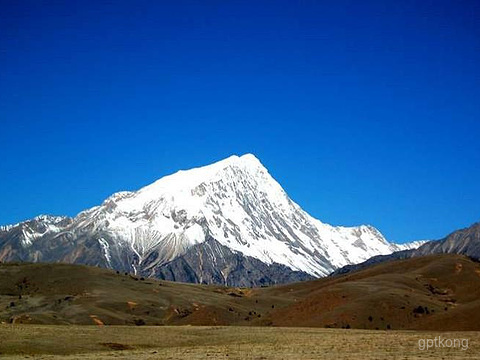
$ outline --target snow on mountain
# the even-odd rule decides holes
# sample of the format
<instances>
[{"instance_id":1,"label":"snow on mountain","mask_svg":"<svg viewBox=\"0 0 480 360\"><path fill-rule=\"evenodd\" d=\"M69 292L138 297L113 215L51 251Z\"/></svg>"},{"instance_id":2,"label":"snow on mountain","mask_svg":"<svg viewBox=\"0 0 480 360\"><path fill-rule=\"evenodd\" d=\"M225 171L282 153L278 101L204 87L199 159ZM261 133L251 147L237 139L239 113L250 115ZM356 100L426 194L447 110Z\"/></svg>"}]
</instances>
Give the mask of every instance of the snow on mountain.
<instances>
[{"instance_id":1,"label":"snow on mountain","mask_svg":"<svg viewBox=\"0 0 480 360\"><path fill-rule=\"evenodd\" d=\"M398 249L394 251L411 250L416 249L428 242L432 240L416 240L418 241L414 241L402 244L395 244L397 248Z\"/></svg>"},{"instance_id":2,"label":"snow on mountain","mask_svg":"<svg viewBox=\"0 0 480 360\"><path fill-rule=\"evenodd\" d=\"M55 249L59 241L71 243L82 239L101 254L102 259L94 260L100 265L110 267L129 267L131 271L153 273L154 269L169 263L212 238L231 252L256 259L267 265L277 264L318 277L327 275L334 270L345 265L362 262L375 255L386 254L415 245L389 243L378 230L371 226L345 227L334 227L312 217L291 200L282 188L255 156L248 154L240 157L234 156L207 166L179 172L165 177L135 192L120 192L109 197L101 205L82 212L70 222L58 220L64 227L58 228L54 220L48 219L46 227L58 235L49 238L50 242L55 240ZM30 235L25 237L31 244L38 236ZM216 261L214 253L208 252L211 263Z\"/></svg>"},{"instance_id":3,"label":"snow on mountain","mask_svg":"<svg viewBox=\"0 0 480 360\"><path fill-rule=\"evenodd\" d=\"M31 245L37 239L49 234L55 234L63 230L64 226L70 222L70 218L61 216L39 215L33 219L12 225L1 226L0 231L5 233L15 229L18 233L18 237L22 246L27 247Z\"/></svg>"}]
</instances>

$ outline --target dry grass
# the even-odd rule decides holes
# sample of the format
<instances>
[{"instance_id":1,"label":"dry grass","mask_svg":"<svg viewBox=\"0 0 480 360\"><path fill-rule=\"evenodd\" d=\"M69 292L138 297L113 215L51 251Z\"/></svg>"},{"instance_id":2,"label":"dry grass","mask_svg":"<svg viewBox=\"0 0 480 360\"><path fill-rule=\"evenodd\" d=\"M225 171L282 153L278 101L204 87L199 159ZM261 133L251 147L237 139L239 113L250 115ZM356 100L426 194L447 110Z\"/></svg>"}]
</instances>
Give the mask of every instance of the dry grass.
<instances>
[{"instance_id":1,"label":"dry grass","mask_svg":"<svg viewBox=\"0 0 480 360\"><path fill-rule=\"evenodd\" d=\"M298 328L238 327L206 327L184 326L173 327L79 326L26 325L0 325L0 357L13 358L24 358L32 356L42 359L171 359L359 359L476 359L480 357L480 332L447 332L386 331ZM464 351L458 348L433 349L421 351L418 346L419 339L440 336L444 338L469 338L469 349Z\"/></svg>"}]
</instances>

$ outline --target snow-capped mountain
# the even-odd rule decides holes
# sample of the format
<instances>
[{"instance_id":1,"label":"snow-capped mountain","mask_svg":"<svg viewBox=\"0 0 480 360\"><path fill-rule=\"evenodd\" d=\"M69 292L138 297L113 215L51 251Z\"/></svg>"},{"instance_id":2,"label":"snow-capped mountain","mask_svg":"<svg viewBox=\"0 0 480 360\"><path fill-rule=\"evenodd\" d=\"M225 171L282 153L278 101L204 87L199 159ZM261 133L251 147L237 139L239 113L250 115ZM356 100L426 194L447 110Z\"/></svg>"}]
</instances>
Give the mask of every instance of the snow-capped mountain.
<instances>
[{"instance_id":1,"label":"snow-capped mountain","mask_svg":"<svg viewBox=\"0 0 480 360\"><path fill-rule=\"evenodd\" d=\"M294 203L255 156L248 154L240 157L233 156L208 166L179 172L165 177L135 192L119 192L106 199L101 205L82 212L73 219L60 217L39 217L27 222L0 228L0 260L45 261L62 261L104 266L120 270L182 281L231 283L248 285L326 276L339 267L364 261L372 256L415 247L420 244L399 245L387 242L381 233L372 226L336 227L321 222L311 216ZM248 274L259 267L263 269L256 279L248 280ZM267 267L273 267L283 273L281 280Z\"/></svg>"}]
</instances>

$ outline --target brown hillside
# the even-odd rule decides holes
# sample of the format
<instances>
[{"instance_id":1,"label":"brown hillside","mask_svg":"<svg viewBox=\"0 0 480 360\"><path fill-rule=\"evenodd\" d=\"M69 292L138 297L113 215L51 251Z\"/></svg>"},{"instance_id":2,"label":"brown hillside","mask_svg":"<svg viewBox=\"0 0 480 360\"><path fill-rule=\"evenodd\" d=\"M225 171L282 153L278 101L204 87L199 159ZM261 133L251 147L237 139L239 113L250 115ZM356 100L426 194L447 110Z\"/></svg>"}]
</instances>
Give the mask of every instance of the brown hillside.
<instances>
[{"instance_id":1,"label":"brown hillside","mask_svg":"<svg viewBox=\"0 0 480 360\"><path fill-rule=\"evenodd\" d=\"M269 293L285 293L294 298L293 304L274 311L269 318L273 325L288 326L344 327L374 329L474 330L480 330L480 264L460 255L436 255L397 261L378 265L353 274L277 288L267 289Z\"/></svg>"},{"instance_id":2,"label":"brown hillside","mask_svg":"<svg viewBox=\"0 0 480 360\"><path fill-rule=\"evenodd\" d=\"M356 273L335 277L274 287L253 289L198 285L144 279L131 275L93 267L58 264L0 264L0 322L11 323L119 325L236 325L293 326L381 329L480 330L480 264L460 255L435 255L381 264Z\"/></svg>"}]
</instances>

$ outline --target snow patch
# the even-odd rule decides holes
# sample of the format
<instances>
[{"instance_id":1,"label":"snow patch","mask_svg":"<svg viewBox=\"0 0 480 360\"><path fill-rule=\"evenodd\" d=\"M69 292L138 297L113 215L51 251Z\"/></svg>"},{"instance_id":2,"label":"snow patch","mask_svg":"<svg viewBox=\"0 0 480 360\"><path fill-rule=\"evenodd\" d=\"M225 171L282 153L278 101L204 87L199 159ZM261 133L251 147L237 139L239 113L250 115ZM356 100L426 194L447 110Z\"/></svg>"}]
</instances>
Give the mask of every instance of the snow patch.
<instances>
[{"instance_id":1,"label":"snow patch","mask_svg":"<svg viewBox=\"0 0 480 360\"><path fill-rule=\"evenodd\" d=\"M109 245L107 241L103 238L99 238L98 241L103 250L104 256L107 262L109 267L112 268L111 262L111 258Z\"/></svg>"}]
</instances>

